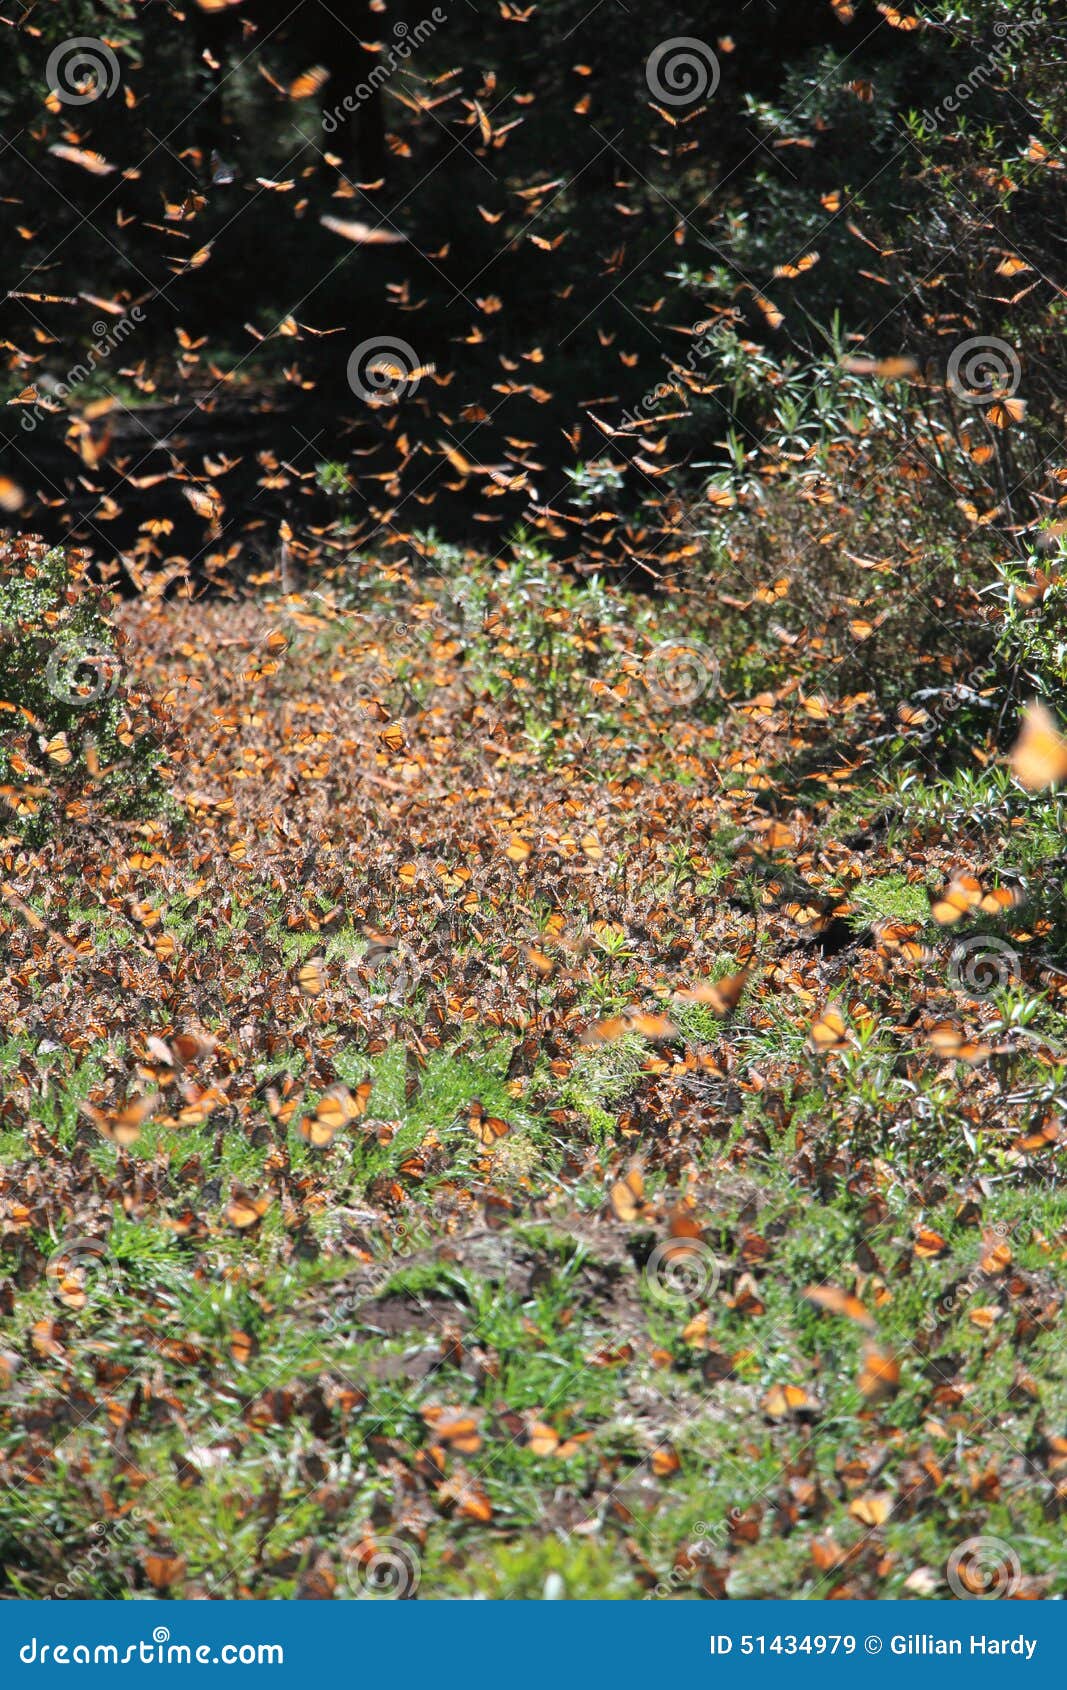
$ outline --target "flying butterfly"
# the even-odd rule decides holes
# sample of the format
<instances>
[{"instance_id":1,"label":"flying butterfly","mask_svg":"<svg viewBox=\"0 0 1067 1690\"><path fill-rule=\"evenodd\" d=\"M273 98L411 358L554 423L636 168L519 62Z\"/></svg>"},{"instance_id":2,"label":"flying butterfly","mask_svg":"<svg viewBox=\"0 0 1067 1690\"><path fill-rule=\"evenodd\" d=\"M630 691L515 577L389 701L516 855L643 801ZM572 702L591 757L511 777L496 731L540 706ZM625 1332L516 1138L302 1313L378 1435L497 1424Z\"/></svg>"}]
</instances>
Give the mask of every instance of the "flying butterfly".
<instances>
[{"instance_id":1,"label":"flying butterfly","mask_svg":"<svg viewBox=\"0 0 1067 1690\"><path fill-rule=\"evenodd\" d=\"M64 144L56 143L49 147L49 152L59 158L76 165L94 175L100 176L113 173L117 167L96 152Z\"/></svg>"},{"instance_id":2,"label":"flying butterfly","mask_svg":"<svg viewBox=\"0 0 1067 1690\"><path fill-rule=\"evenodd\" d=\"M764 296L758 293L754 295L755 303L763 316L768 326L772 329L778 329L784 323L784 315L780 309Z\"/></svg>"},{"instance_id":3,"label":"flying butterfly","mask_svg":"<svg viewBox=\"0 0 1067 1690\"><path fill-rule=\"evenodd\" d=\"M750 969L743 969L715 981L702 982L696 986L679 990L674 995L681 1001L705 1004L718 1016L724 1017L732 1013L740 1001L750 975Z\"/></svg>"},{"instance_id":4,"label":"flying butterfly","mask_svg":"<svg viewBox=\"0 0 1067 1690\"><path fill-rule=\"evenodd\" d=\"M773 272L775 278L795 279L819 263L821 255L816 251L809 251L796 260L775 266Z\"/></svg>"},{"instance_id":5,"label":"flying butterfly","mask_svg":"<svg viewBox=\"0 0 1067 1690\"><path fill-rule=\"evenodd\" d=\"M645 1209L644 1183L642 1171L639 1166L633 1166L623 1179L613 1183L610 1192L610 1204L616 1218L624 1222L631 1222L639 1218Z\"/></svg>"},{"instance_id":6,"label":"flying butterfly","mask_svg":"<svg viewBox=\"0 0 1067 1690\"><path fill-rule=\"evenodd\" d=\"M392 245L406 242L408 237L401 233L384 227L374 227L358 220L344 220L331 215L323 215L319 220L323 227L356 245Z\"/></svg>"},{"instance_id":7,"label":"flying butterfly","mask_svg":"<svg viewBox=\"0 0 1067 1690\"><path fill-rule=\"evenodd\" d=\"M772 1419L782 1419L794 1414L809 1413L818 1406L805 1388L789 1383L782 1385L775 1385L766 1393L760 1405L765 1415Z\"/></svg>"},{"instance_id":8,"label":"flying butterfly","mask_svg":"<svg viewBox=\"0 0 1067 1690\"><path fill-rule=\"evenodd\" d=\"M940 1022L930 1029L926 1036L928 1042L939 1057L948 1061L960 1061L975 1067L982 1065L993 1052L993 1047L970 1039L961 1028L950 1022Z\"/></svg>"},{"instance_id":9,"label":"flying butterfly","mask_svg":"<svg viewBox=\"0 0 1067 1690\"><path fill-rule=\"evenodd\" d=\"M306 959L298 966L295 978L301 992L308 997L317 997L325 990L327 982L324 957L314 956Z\"/></svg>"},{"instance_id":10,"label":"flying butterfly","mask_svg":"<svg viewBox=\"0 0 1067 1690\"><path fill-rule=\"evenodd\" d=\"M874 931L878 950L902 957L905 961L917 963L930 960L933 955L930 949L917 938L920 927L919 923L911 923L887 921L876 925Z\"/></svg>"},{"instance_id":11,"label":"flying butterfly","mask_svg":"<svg viewBox=\"0 0 1067 1690\"><path fill-rule=\"evenodd\" d=\"M875 1323L870 1313L859 1299L836 1286L826 1284L808 1286L803 1293L803 1297L814 1305L830 1313L841 1315L872 1331Z\"/></svg>"},{"instance_id":12,"label":"flying butterfly","mask_svg":"<svg viewBox=\"0 0 1067 1690\"><path fill-rule=\"evenodd\" d=\"M862 1367L857 1382L861 1394L868 1403L874 1404L887 1400L896 1394L900 1383L900 1365L895 1357L874 1347L869 1347L865 1352Z\"/></svg>"},{"instance_id":13,"label":"flying butterfly","mask_svg":"<svg viewBox=\"0 0 1067 1690\"><path fill-rule=\"evenodd\" d=\"M306 70L291 82L288 89L289 99L296 101L313 97L324 85L329 78L329 71L319 64Z\"/></svg>"},{"instance_id":14,"label":"flying butterfly","mask_svg":"<svg viewBox=\"0 0 1067 1690\"><path fill-rule=\"evenodd\" d=\"M882 380L895 380L916 376L919 372L919 365L914 357L906 355L883 358L877 358L854 355L842 359L843 367L851 373L861 375L873 375Z\"/></svg>"},{"instance_id":15,"label":"flying butterfly","mask_svg":"<svg viewBox=\"0 0 1067 1690\"><path fill-rule=\"evenodd\" d=\"M305 1142L316 1148L329 1147L338 1132L365 1113L372 1086L369 1076L360 1083L354 1095L343 1083L332 1086L319 1101L313 1113L300 1122L298 1130Z\"/></svg>"},{"instance_id":16,"label":"flying butterfly","mask_svg":"<svg viewBox=\"0 0 1067 1690\"><path fill-rule=\"evenodd\" d=\"M1040 790L1067 778L1067 741L1050 713L1044 705L1035 702L1028 706L1024 714L1019 736L1009 756L1009 765L1017 780L1029 790Z\"/></svg>"},{"instance_id":17,"label":"flying butterfly","mask_svg":"<svg viewBox=\"0 0 1067 1690\"><path fill-rule=\"evenodd\" d=\"M469 1106L468 1127L482 1146L488 1149L494 1149L499 1142L511 1132L511 1124L505 1120L487 1114L480 1100L474 1099Z\"/></svg>"},{"instance_id":18,"label":"flying butterfly","mask_svg":"<svg viewBox=\"0 0 1067 1690\"><path fill-rule=\"evenodd\" d=\"M878 4L877 9L882 15L889 26L902 32L911 32L922 28L922 20L913 14L904 14L891 4Z\"/></svg>"},{"instance_id":19,"label":"flying butterfly","mask_svg":"<svg viewBox=\"0 0 1067 1690\"><path fill-rule=\"evenodd\" d=\"M235 1185L225 1211L227 1220L237 1231L247 1231L257 1226L271 1205L270 1195L255 1196L242 1186Z\"/></svg>"},{"instance_id":20,"label":"flying butterfly","mask_svg":"<svg viewBox=\"0 0 1067 1690\"><path fill-rule=\"evenodd\" d=\"M814 1054L822 1055L839 1048L849 1042L850 1036L849 1031L839 1010L830 1006L810 1027L808 1035L808 1047Z\"/></svg>"},{"instance_id":21,"label":"flying butterfly","mask_svg":"<svg viewBox=\"0 0 1067 1690\"><path fill-rule=\"evenodd\" d=\"M940 925L953 925L971 910L978 907L983 899L980 881L972 875L958 874L953 877L948 886L941 894L931 900L931 916Z\"/></svg>"},{"instance_id":22,"label":"flying butterfly","mask_svg":"<svg viewBox=\"0 0 1067 1690\"><path fill-rule=\"evenodd\" d=\"M584 1046L612 1042L627 1033L633 1033L653 1041L671 1039L677 1036L677 1029L666 1016L628 1012L624 1014L605 1018L585 1031L580 1041Z\"/></svg>"},{"instance_id":23,"label":"flying butterfly","mask_svg":"<svg viewBox=\"0 0 1067 1690\"><path fill-rule=\"evenodd\" d=\"M152 1114L159 1100L156 1093L141 1095L117 1110L101 1110L87 1103L82 1105L83 1110L102 1134L119 1148L125 1148L136 1142L140 1135L141 1126Z\"/></svg>"},{"instance_id":24,"label":"flying butterfly","mask_svg":"<svg viewBox=\"0 0 1067 1690\"><path fill-rule=\"evenodd\" d=\"M1005 395L994 397L987 407L985 414L991 425L1001 430L1005 430L1023 421L1027 411L1027 400Z\"/></svg>"}]
</instances>

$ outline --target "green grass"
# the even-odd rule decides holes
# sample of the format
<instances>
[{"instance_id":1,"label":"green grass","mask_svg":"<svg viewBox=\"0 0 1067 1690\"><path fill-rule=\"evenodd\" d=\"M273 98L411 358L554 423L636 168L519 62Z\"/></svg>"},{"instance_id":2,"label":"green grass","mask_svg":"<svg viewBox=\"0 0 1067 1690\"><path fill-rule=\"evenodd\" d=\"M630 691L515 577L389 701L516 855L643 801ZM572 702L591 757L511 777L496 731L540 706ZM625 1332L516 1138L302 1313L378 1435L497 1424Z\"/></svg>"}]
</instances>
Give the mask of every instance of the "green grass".
<instances>
[{"instance_id":1,"label":"green grass","mask_svg":"<svg viewBox=\"0 0 1067 1690\"><path fill-rule=\"evenodd\" d=\"M517 595L521 638L502 656L475 616L460 621L470 697L530 683L515 755L541 795L587 731L648 754L642 778L678 777L651 827L632 778L610 763L561 786L575 852L593 803L609 848L569 883L550 851L544 880L504 857L516 804L468 856L484 874L473 913L435 874L436 831L419 843L419 888L399 890L390 878L409 843L360 881L341 852L318 883L258 871L194 895L168 881L161 925L209 991L203 1019L224 1047L213 1079L243 1078L201 1121L182 1120L179 1085L126 1152L98 1135L82 1106L130 1095L146 1030L167 1034L169 1009L142 995L84 1050L41 1048L54 982L38 970L17 1007L23 1030L0 1043L0 1148L13 1189L31 1196L0 1236L0 1275L16 1292L0 1309L0 1350L13 1358L0 1449L18 1479L0 1495L0 1558L12 1593L145 1595L154 1557L182 1557L181 1595L298 1596L326 1553L338 1597L356 1597L367 1540L395 1537L417 1561L421 1595L694 1599L729 1576L729 1596L820 1595L855 1576L857 1593L914 1594L913 1573L942 1595L945 1560L965 1537L988 1532L1010 1541L1028 1575L1062 1590L1067 1568L1042 1443L1067 1414L1067 1361L1058 1332L1067 1208L1056 1143L1023 1155L1019 1137L1063 1115L1062 1001L1031 955L1056 958L1066 929L1058 880L1059 801L1027 800L995 769L819 796L806 857L760 855L719 796L687 799L719 740L718 703L699 701L699 754L675 747L659 722L589 690L626 650L626 621L596 582L552 590L526 565L479 584L483 611ZM146 947L124 900L89 897L80 876L55 876L64 928L92 941L86 980L134 978ZM1027 893L1017 912L940 932L927 912L960 854L970 852L985 885L1012 871ZM952 946L985 932L1021 948L1020 982L977 1001L952 980ZM327 1086L371 1079L367 1113L317 1150L298 1131ZM676 1024L674 1039L580 1043L590 1019L659 1004ZM782 912L797 879L816 897L854 905L845 943L802 932ZM668 1222L689 1202L701 1234L696 1281L661 1278ZM752 979L731 1017L673 996L677 986L733 973L745 957ZM58 1297L54 1262L75 1238L99 1241L84 1308ZM975 1068L932 1054L922 1035L941 1019L998 1048ZM874 923L918 922L931 955L901 963L877 951ZM524 984L521 946L563 919L552 979ZM234 1051L244 1022L262 1023L266 983L277 1042L242 1068ZM272 1198L258 1228L238 1233L226 1217L233 1185ZM810 1025L829 1003L841 1006L849 1036L840 1049L816 1055ZM899 1388L879 1400L861 1386L870 1348L899 1364ZM872 1329L805 1298L813 1285L857 1295ZM382 695L400 717L421 650L414 641ZM635 1161L644 1167L644 1205L618 1214L610 1194ZM369 963L365 924L403 930L403 944L373 969ZM468 1125L474 1100L510 1129L490 1154ZM329 992L305 999L294 974L310 956L323 957ZM434 1432L441 1407L475 1422L467 1449ZM790 1384L810 1394L804 1411L775 1414L768 1394ZM320 639L342 667L353 630L330 628ZM596 648L578 658L558 630L570 619ZM1011 1267L982 1267L992 1238L1010 1243ZM852 1559L821 1572L815 1540ZM639 633L673 625L637 605ZM463 811L471 835L489 800Z\"/></svg>"},{"instance_id":2,"label":"green grass","mask_svg":"<svg viewBox=\"0 0 1067 1690\"><path fill-rule=\"evenodd\" d=\"M852 895L852 900L856 907L855 925L865 925L875 920L888 920L906 923L927 921L929 917L929 901L924 885L909 882L903 874L894 873L876 879L860 881Z\"/></svg>"}]
</instances>

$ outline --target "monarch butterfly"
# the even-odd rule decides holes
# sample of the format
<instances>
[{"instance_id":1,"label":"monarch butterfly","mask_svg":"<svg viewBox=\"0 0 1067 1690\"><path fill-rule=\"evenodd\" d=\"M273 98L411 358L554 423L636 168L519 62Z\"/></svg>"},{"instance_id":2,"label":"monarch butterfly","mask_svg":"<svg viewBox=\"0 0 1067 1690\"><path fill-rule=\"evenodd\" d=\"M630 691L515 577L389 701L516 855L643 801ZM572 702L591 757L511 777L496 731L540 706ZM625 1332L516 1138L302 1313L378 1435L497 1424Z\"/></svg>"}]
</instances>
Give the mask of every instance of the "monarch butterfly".
<instances>
[{"instance_id":1,"label":"monarch butterfly","mask_svg":"<svg viewBox=\"0 0 1067 1690\"><path fill-rule=\"evenodd\" d=\"M865 1352L862 1368L857 1381L859 1390L866 1401L876 1403L892 1397L899 1388L900 1376L900 1366L895 1357L872 1347Z\"/></svg>"},{"instance_id":2,"label":"monarch butterfly","mask_svg":"<svg viewBox=\"0 0 1067 1690\"><path fill-rule=\"evenodd\" d=\"M586 1431L564 1439L550 1426L544 1422L535 1419L529 1423L527 1448L536 1456L553 1456L564 1459L578 1452L583 1444L592 1435Z\"/></svg>"},{"instance_id":3,"label":"monarch butterfly","mask_svg":"<svg viewBox=\"0 0 1067 1690\"><path fill-rule=\"evenodd\" d=\"M912 32L922 27L922 22L920 18L912 14L904 14L890 4L879 4L877 9L883 16L890 27L905 32Z\"/></svg>"},{"instance_id":4,"label":"monarch butterfly","mask_svg":"<svg viewBox=\"0 0 1067 1690\"><path fill-rule=\"evenodd\" d=\"M874 375L883 380L894 380L917 375L919 366L913 357L903 355L881 359L858 356L846 357L843 361L844 368L853 374L866 375Z\"/></svg>"},{"instance_id":5,"label":"monarch butterfly","mask_svg":"<svg viewBox=\"0 0 1067 1690\"><path fill-rule=\"evenodd\" d=\"M909 961L916 962L928 960L933 954L928 947L917 940L915 936L918 931L918 923L898 923L888 922L876 927L876 936L877 946L880 951L895 953Z\"/></svg>"},{"instance_id":6,"label":"monarch butterfly","mask_svg":"<svg viewBox=\"0 0 1067 1690\"><path fill-rule=\"evenodd\" d=\"M816 251L811 251L801 256L798 260L775 266L773 273L774 277L791 279L798 277L818 264L820 260L820 254Z\"/></svg>"},{"instance_id":7,"label":"monarch butterfly","mask_svg":"<svg viewBox=\"0 0 1067 1690\"><path fill-rule=\"evenodd\" d=\"M837 1009L830 1007L810 1026L808 1038L809 1048L815 1053L820 1055L838 1048L848 1042L849 1033L842 1016Z\"/></svg>"},{"instance_id":8,"label":"monarch butterfly","mask_svg":"<svg viewBox=\"0 0 1067 1690\"><path fill-rule=\"evenodd\" d=\"M371 245L400 244L407 240L406 235L388 228L373 227L361 221L340 219L331 215L323 215L319 220L323 227L356 245Z\"/></svg>"},{"instance_id":9,"label":"monarch butterfly","mask_svg":"<svg viewBox=\"0 0 1067 1690\"><path fill-rule=\"evenodd\" d=\"M677 1036L677 1029L666 1016L630 1012L623 1015L608 1017L595 1024L584 1033L581 1042L584 1046L611 1042L629 1032L635 1033L650 1040L669 1039Z\"/></svg>"},{"instance_id":10,"label":"monarch butterfly","mask_svg":"<svg viewBox=\"0 0 1067 1690\"><path fill-rule=\"evenodd\" d=\"M97 152L80 149L70 145L55 143L47 149L54 156L76 165L90 173L99 176L109 174L115 171L116 167Z\"/></svg>"},{"instance_id":11,"label":"monarch butterfly","mask_svg":"<svg viewBox=\"0 0 1067 1690\"><path fill-rule=\"evenodd\" d=\"M1027 1153L1048 1148L1058 1141L1060 1129L1057 1123L1050 1122L1016 1140L1013 1147L1017 1151Z\"/></svg>"},{"instance_id":12,"label":"monarch butterfly","mask_svg":"<svg viewBox=\"0 0 1067 1690\"><path fill-rule=\"evenodd\" d=\"M1017 906L1022 900L1022 893L1015 887L996 887L984 892L978 882L973 876L960 876L954 878L944 893L932 902L932 914L940 925L951 925L971 907L987 914L1001 914Z\"/></svg>"},{"instance_id":13,"label":"monarch butterfly","mask_svg":"<svg viewBox=\"0 0 1067 1690\"><path fill-rule=\"evenodd\" d=\"M986 416L992 425L1002 430L1010 428L1014 423L1020 423L1025 419L1027 408L1027 400L1007 396L995 397L987 407Z\"/></svg>"},{"instance_id":14,"label":"monarch butterfly","mask_svg":"<svg viewBox=\"0 0 1067 1690\"><path fill-rule=\"evenodd\" d=\"M770 329L778 329L784 321L784 313L763 295L755 294L755 302Z\"/></svg>"},{"instance_id":15,"label":"monarch butterfly","mask_svg":"<svg viewBox=\"0 0 1067 1690\"><path fill-rule=\"evenodd\" d=\"M362 1081L355 1096L343 1085L334 1086L321 1098L312 1114L301 1121L298 1130L305 1142L315 1148L326 1148L331 1144L338 1131L364 1113L371 1088L370 1078Z\"/></svg>"},{"instance_id":16,"label":"monarch butterfly","mask_svg":"<svg viewBox=\"0 0 1067 1690\"><path fill-rule=\"evenodd\" d=\"M325 960L320 955L306 959L298 968L296 974L297 984L305 996L318 997L326 988Z\"/></svg>"},{"instance_id":17,"label":"monarch butterfly","mask_svg":"<svg viewBox=\"0 0 1067 1690\"><path fill-rule=\"evenodd\" d=\"M764 1397L761 1404L763 1411L769 1418L780 1419L792 1414L809 1412L817 1406L814 1400L804 1388L793 1384L774 1385Z\"/></svg>"},{"instance_id":18,"label":"monarch butterfly","mask_svg":"<svg viewBox=\"0 0 1067 1690\"><path fill-rule=\"evenodd\" d=\"M104 1111L86 1103L82 1107L104 1137L121 1148L131 1145L139 1139L141 1126L152 1114L159 1100L157 1093L141 1095L115 1111Z\"/></svg>"},{"instance_id":19,"label":"monarch butterfly","mask_svg":"<svg viewBox=\"0 0 1067 1690\"><path fill-rule=\"evenodd\" d=\"M873 1329L875 1323L869 1312L860 1300L854 1296L833 1285L813 1285L805 1289L803 1297L814 1305L830 1313L843 1315L868 1329Z\"/></svg>"},{"instance_id":20,"label":"monarch butterfly","mask_svg":"<svg viewBox=\"0 0 1067 1690\"><path fill-rule=\"evenodd\" d=\"M1023 786L1030 790L1038 790L1067 778L1067 742L1049 711L1040 703L1029 705L1024 715L1019 737L1010 755L1009 762L1013 773Z\"/></svg>"},{"instance_id":21,"label":"monarch butterfly","mask_svg":"<svg viewBox=\"0 0 1067 1690\"><path fill-rule=\"evenodd\" d=\"M708 982L678 991L675 996L684 1001L707 1004L717 1016L725 1017L735 1009L742 996L750 974L749 969L743 969L714 982Z\"/></svg>"},{"instance_id":22,"label":"monarch butterfly","mask_svg":"<svg viewBox=\"0 0 1067 1690\"><path fill-rule=\"evenodd\" d=\"M915 1229L915 1254L928 1260L941 1256L947 1249L946 1240L938 1232L919 1224Z\"/></svg>"},{"instance_id":23,"label":"monarch butterfly","mask_svg":"<svg viewBox=\"0 0 1067 1690\"><path fill-rule=\"evenodd\" d=\"M242 1187L236 1186L226 1209L226 1220L238 1231L248 1230L258 1225L272 1203L269 1195L257 1197Z\"/></svg>"},{"instance_id":24,"label":"monarch butterfly","mask_svg":"<svg viewBox=\"0 0 1067 1690\"><path fill-rule=\"evenodd\" d=\"M643 1174L639 1166L633 1166L623 1178L611 1187L610 1196L611 1207L617 1219L626 1222L633 1222L643 1211L645 1206Z\"/></svg>"},{"instance_id":25,"label":"monarch butterfly","mask_svg":"<svg viewBox=\"0 0 1067 1690\"><path fill-rule=\"evenodd\" d=\"M1017 255L1008 253L996 267L995 273L1009 278L1032 268L1027 262Z\"/></svg>"},{"instance_id":26,"label":"monarch butterfly","mask_svg":"<svg viewBox=\"0 0 1067 1690\"><path fill-rule=\"evenodd\" d=\"M462 1453L474 1454L482 1447L477 1418L468 1411L458 1408L431 1404L422 1410L422 1416L434 1438Z\"/></svg>"},{"instance_id":27,"label":"monarch butterfly","mask_svg":"<svg viewBox=\"0 0 1067 1690\"><path fill-rule=\"evenodd\" d=\"M949 1022L943 1022L935 1025L927 1034L927 1040L938 1055L945 1059L962 1061L972 1066L978 1066L985 1062L993 1052L993 1047L969 1039L960 1028Z\"/></svg>"},{"instance_id":28,"label":"monarch butterfly","mask_svg":"<svg viewBox=\"0 0 1067 1690\"><path fill-rule=\"evenodd\" d=\"M217 1041L212 1035L204 1033L178 1033L171 1036L169 1043L171 1048L177 1057L180 1065L187 1065L211 1053L217 1047Z\"/></svg>"},{"instance_id":29,"label":"monarch butterfly","mask_svg":"<svg viewBox=\"0 0 1067 1690\"><path fill-rule=\"evenodd\" d=\"M406 738L402 724L396 723L391 723L379 733L378 738L380 743L393 754L397 754L406 748Z\"/></svg>"},{"instance_id":30,"label":"monarch butterfly","mask_svg":"<svg viewBox=\"0 0 1067 1690\"><path fill-rule=\"evenodd\" d=\"M470 1105L468 1120L468 1127L483 1146L492 1150L511 1130L510 1123L503 1119L487 1115L481 1102L476 1099Z\"/></svg>"},{"instance_id":31,"label":"monarch butterfly","mask_svg":"<svg viewBox=\"0 0 1067 1690\"><path fill-rule=\"evenodd\" d=\"M149 1554L142 1559L141 1565L148 1582L157 1590L167 1590L184 1576L186 1569L186 1559L179 1555L167 1555Z\"/></svg>"},{"instance_id":32,"label":"monarch butterfly","mask_svg":"<svg viewBox=\"0 0 1067 1690\"><path fill-rule=\"evenodd\" d=\"M940 925L952 925L970 910L980 905L982 900L981 884L973 875L958 875L953 877L948 886L940 895L931 901L931 916Z\"/></svg>"}]
</instances>

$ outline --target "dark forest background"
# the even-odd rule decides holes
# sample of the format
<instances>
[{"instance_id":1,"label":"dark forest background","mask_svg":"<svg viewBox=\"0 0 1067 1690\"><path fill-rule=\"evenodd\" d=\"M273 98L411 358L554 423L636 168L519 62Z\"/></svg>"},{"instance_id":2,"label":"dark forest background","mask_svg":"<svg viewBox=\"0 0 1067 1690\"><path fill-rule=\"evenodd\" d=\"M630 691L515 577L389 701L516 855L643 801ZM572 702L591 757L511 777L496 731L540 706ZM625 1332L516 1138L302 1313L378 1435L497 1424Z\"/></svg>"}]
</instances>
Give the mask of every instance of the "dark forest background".
<instances>
[{"instance_id":1,"label":"dark forest background","mask_svg":"<svg viewBox=\"0 0 1067 1690\"><path fill-rule=\"evenodd\" d=\"M495 549L524 524L585 567L668 569L785 475L876 476L889 462L977 520L1024 532L1057 501L1046 470L1062 433L1064 279L1062 26L1027 3L934 4L918 16L866 0L689 8L570 0L347 4L130 0L109 5L35 4L7 20L0 114L4 137L2 229L10 289L0 309L7 372L4 461L51 533L70 528L152 571L170 555L202 560L294 516L400 546L430 528ZM977 336L1002 338L1025 367L1026 429L979 408L945 381L953 349ZM348 364L355 347L398 338L416 375L397 402L353 392ZM70 104L48 88L49 54L77 37L100 38L111 56L94 97ZM663 43L681 81L656 100L652 64ZM84 373L87 355L119 323L123 338ZM175 525L162 535L140 529L148 512ZM212 477L203 452L241 463Z\"/></svg>"}]
</instances>

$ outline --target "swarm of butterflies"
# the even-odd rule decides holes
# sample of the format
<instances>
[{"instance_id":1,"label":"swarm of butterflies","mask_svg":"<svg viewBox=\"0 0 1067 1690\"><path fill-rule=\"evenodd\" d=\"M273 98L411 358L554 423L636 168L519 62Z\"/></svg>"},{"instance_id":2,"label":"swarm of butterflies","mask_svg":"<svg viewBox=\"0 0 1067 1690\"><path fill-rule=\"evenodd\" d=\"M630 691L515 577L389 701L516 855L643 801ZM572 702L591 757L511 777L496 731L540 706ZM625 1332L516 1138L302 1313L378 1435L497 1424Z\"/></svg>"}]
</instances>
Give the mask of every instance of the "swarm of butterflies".
<instances>
[{"instance_id":1,"label":"swarm of butterflies","mask_svg":"<svg viewBox=\"0 0 1067 1690\"><path fill-rule=\"evenodd\" d=\"M559 268L561 249L582 235L566 217L564 185L540 160L527 178L501 178L537 96L504 88L495 71L423 73L415 57L386 87L386 146L395 172L451 133L478 163L490 203L470 208L499 244L472 282L450 240L422 252L389 176L360 181L340 151L315 147L288 176L274 177L191 144L180 153L189 191L164 191L162 210L145 210L141 163L99 151L95 103L71 106L46 89L31 138L60 195L76 176L99 182L109 246L155 234L170 305L181 298L181 283L225 262L223 234L241 210L220 212L219 194L236 191L336 240L338 253L313 262L359 272L372 252L382 269L382 346L371 356L377 380L355 392L345 426L352 444L348 485L358 504L340 523L322 521L314 468L289 462L268 446L255 453L198 450L184 423L259 399L257 356L285 355L283 386L300 395L323 386L314 358L320 343L347 357L349 324L313 320L316 276L309 276L308 305L282 311L269 331L249 322L245 354L223 362L208 335L177 325L177 358L162 360L133 338L114 361L145 401L172 405L176 425L159 449L132 449L118 397L56 400L38 369L57 349L76 350L91 314L105 326L151 308L155 294L134 284L107 295L81 277L74 248L24 275L8 297L26 307L25 333L3 346L18 391L10 403L38 414L62 433L70 458L64 485L0 478L0 509L29 524L42 511L107 555L109 527L124 506L173 487L202 526L194 552L178 546L174 516L148 513L114 565L138 586L245 571L270 538L258 500L266 492L282 497L306 560L347 554L368 540L401 553L450 505L486 528L487 545L520 521L575 565L662 580L695 562L711 519L727 517L746 497L725 468L708 481L672 458L677 424L691 418L694 401L726 389L722 377L675 343L680 332L697 346L712 327L738 322L754 336L789 334L790 317L778 291L802 282L822 261L817 246L785 255L763 276L739 282L734 299L710 304L707 320L678 329L676 303L637 284L626 317L653 330L628 347ZM675 215L621 158L609 205L618 224L618 244L590 258L609 302L636 268L631 243L647 230L689 251L707 214L703 193L689 219ZM235 0L194 0L198 12L232 18L232 36L279 113L305 117L344 95L321 63L286 77L254 11ZM525 304L495 290L509 254L522 245L540 256L546 313L563 345L527 341L510 326ZM1010 433L1026 421L1026 400L1006 388L958 425L966 463L995 487L999 460L989 431ZM655 153L668 165L701 152L706 102L680 112L651 100ZM462 296L470 315L449 347L418 351L428 276ZM840 185L813 194L813 215L885 264L893 259ZM929 391L944 384L933 368L908 351L892 358L850 354L847 372ZM550 373L581 348L603 373L575 416L559 417ZM574 466L596 463L627 492L599 506L569 497ZM571 68L582 89L572 107L581 142L599 113L597 66L582 61ZM917 424L916 443L898 473L921 480L928 454L943 462L948 436ZM1007 246L990 254L991 281L1042 285L1020 253ZM539 7L497 2L499 26L538 38ZM874 9L885 27L905 37L928 26L917 14L881 2ZM1004 517L999 503L984 508L961 486L960 507L976 527ZM139 66L123 62L122 94L128 115L140 107ZM829 480L807 474L803 497L832 507L835 496ZM626 400L642 387L668 397L632 419ZM35 251L34 208L16 205L19 237ZM386 40L360 41L370 76L388 55ZM775 139L774 148L818 149L820 135L802 132ZM762 446L761 472L774 481L784 467L771 441ZM853 0L825 0L839 26L857 23ZM876 98L872 84L858 78L846 86L861 103ZM228 63L207 49L207 68L225 81ZM720 61L737 52L731 36L715 42ZM396 356L395 323L411 356ZM250 473L257 489L248 506L243 491Z\"/></svg>"}]
</instances>

